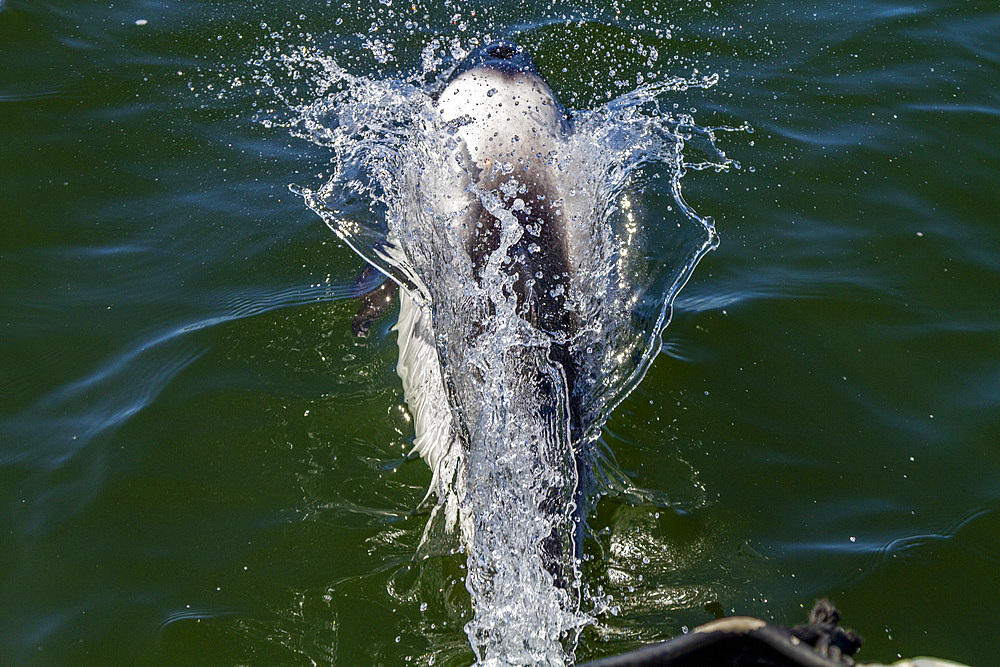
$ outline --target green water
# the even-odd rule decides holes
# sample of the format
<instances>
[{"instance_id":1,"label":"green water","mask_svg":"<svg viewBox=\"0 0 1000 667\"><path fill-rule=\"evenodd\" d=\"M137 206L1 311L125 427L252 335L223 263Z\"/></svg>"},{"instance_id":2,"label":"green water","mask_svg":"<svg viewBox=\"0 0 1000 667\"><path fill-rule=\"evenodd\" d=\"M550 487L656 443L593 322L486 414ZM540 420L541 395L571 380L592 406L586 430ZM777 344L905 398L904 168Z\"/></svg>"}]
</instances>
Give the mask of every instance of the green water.
<instances>
[{"instance_id":1,"label":"green water","mask_svg":"<svg viewBox=\"0 0 1000 667\"><path fill-rule=\"evenodd\" d=\"M260 121L280 117L282 105L246 64L276 40L329 51L360 74L416 69L429 39L487 33L527 45L557 94L571 106L590 107L624 92L647 63L636 49L656 45L660 74L719 73L718 86L676 99L703 126L751 124L755 132L724 134L720 146L744 168L726 173L693 172L682 180L686 197L700 213L714 217L722 240L681 294L660 355L640 387L612 414L604 440L635 484L696 508L687 514L621 497L603 497L590 520L586 581L611 593L620 609L583 633L577 658L599 657L676 635L723 612L754 615L783 624L800 623L815 597L828 596L866 641L859 658L867 662L929 653L977 665L995 664L1000 645L989 621L1000 614L1000 167L1000 11L994 3L806 2L620 3L620 12L567 5L369 5L202 2L71 3L0 0L0 563L0 664L468 664L473 659L462 626L470 616L461 553L412 564L427 515L415 512L431 478L423 462L406 458L412 436L395 370L395 337L385 320L368 340L351 337L349 292L362 265L286 187L318 184L329 154ZM378 64L364 43L388 35L394 60Z\"/></svg>"}]
</instances>

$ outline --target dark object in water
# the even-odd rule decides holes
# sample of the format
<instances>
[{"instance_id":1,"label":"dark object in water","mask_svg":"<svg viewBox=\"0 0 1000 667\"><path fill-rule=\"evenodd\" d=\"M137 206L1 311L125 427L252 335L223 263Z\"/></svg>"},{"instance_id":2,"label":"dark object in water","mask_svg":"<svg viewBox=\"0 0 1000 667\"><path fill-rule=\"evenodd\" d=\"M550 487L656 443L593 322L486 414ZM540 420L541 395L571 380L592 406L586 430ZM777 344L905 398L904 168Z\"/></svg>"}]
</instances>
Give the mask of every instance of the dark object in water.
<instances>
[{"instance_id":1,"label":"dark object in water","mask_svg":"<svg viewBox=\"0 0 1000 667\"><path fill-rule=\"evenodd\" d=\"M386 314L393 307L398 286L372 266L366 265L363 271L355 282L356 286L365 292L359 296L359 307L352 319L352 331L355 336L361 338L366 337L371 325Z\"/></svg>"},{"instance_id":2,"label":"dark object in water","mask_svg":"<svg viewBox=\"0 0 1000 667\"><path fill-rule=\"evenodd\" d=\"M816 602L809 616L809 624L793 626L790 631L792 636L799 639L813 647L819 654L839 657L840 655L853 656L861 646L863 640L855 632L839 627L840 613L828 600L822 599Z\"/></svg>"},{"instance_id":3,"label":"dark object in water","mask_svg":"<svg viewBox=\"0 0 1000 667\"><path fill-rule=\"evenodd\" d=\"M850 667L856 664L851 657L861 646L862 640L855 632L839 627L840 614L828 600L818 600L810 614L809 623L788 629L770 625L759 619L748 617L731 617L717 620L698 627L691 633L657 644L644 647L632 652L588 662L578 667ZM929 658L893 663L897 667L963 667L956 663Z\"/></svg>"}]
</instances>

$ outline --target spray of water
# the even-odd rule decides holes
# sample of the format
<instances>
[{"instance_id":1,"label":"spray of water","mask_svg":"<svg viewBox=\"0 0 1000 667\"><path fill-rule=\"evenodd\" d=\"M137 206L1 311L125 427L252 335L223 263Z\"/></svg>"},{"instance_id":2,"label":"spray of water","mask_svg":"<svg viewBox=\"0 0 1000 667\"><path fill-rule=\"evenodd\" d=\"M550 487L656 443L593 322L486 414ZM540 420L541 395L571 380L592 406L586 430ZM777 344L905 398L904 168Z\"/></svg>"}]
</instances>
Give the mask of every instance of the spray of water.
<instances>
[{"instance_id":1,"label":"spray of water","mask_svg":"<svg viewBox=\"0 0 1000 667\"><path fill-rule=\"evenodd\" d=\"M703 255L718 244L713 221L694 212L681 196L681 180L688 169L728 169L735 164L715 147L716 132L731 128L701 128L690 117L665 111L671 93L691 87L712 87L716 77L676 78L647 83L595 109L572 111L573 132L553 153L539 157L560 182L559 202L525 202L523 186L515 176L463 186L462 164L455 161L460 123L442 123L433 99L464 52L460 48L450 63L425 50L422 71L394 79L352 75L333 58L309 49L293 49L273 57L286 71L310 80L314 95L300 103L289 100L291 134L331 151L331 176L313 187L293 187L344 243L392 279L432 323L449 424L459 442L435 487L441 506L451 503L468 551L468 587L475 615L465 628L478 659L485 664L562 664L571 659L577 635L602 610L600 597L586 594L579 567L581 529L593 461L592 446L612 410L640 381L660 347L660 333L669 320L671 303ZM517 246L533 252L536 231L521 224L516 211L527 205L552 205L578 231L571 268L547 298L559 299L575 326L552 331L532 325L515 295L512 272L505 267ZM500 224L496 247L478 270L464 248L461 236L472 204L488 211ZM698 161L685 160L686 146L701 143Z\"/></svg>"}]
</instances>

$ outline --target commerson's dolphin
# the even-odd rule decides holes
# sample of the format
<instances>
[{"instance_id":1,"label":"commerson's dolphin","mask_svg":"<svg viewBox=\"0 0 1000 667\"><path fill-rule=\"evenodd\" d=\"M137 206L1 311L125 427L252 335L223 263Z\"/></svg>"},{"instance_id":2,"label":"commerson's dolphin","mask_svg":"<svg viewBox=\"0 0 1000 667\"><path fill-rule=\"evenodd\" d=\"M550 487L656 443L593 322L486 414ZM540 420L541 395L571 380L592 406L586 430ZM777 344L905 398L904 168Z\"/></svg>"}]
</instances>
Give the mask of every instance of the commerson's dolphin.
<instances>
[{"instance_id":1,"label":"commerson's dolphin","mask_svg":"<svg viewBox=\"0 0 1000 667\"><path fill-rule=\"evenodd\" d=\"M425 284L434 308L419 305L402 289L397 325L399 356L397 369L415 426L415 449L433 470L432 488L442 501L434 512L444 512L447 526L459 526L464 542L472 543L477 521L465 501L471 485L483 482L475 474L476 439L499 419L542 422L534 431L493 429L503 437L523 440L522 447L536 448L540 466L563 472L565 478L545 481L536 511L554 517L550 534L539 539L539 555L557 584L567 582L566 566L580 546L580 487L586 463L573 454L573 443L579 436L578 365L569 349L582 323L573 305L574 279L589 241L575 227L574 205L560 159L572 130L567 115L523 48L509 42L495 42L473 51L451 77L434 102L437 125L444 129L435 152L444 158L424 169L414 187L434 223L433 239L393 239L395 245ZM363 335L371 321L385 311L388 293L384 287L364 298L352 328ZM482 349L501 350L502 372L474 360ZM431 284L446 268L449 273L447 284ZM496 405L483 405L490 401L507 403L501 418Z\"/></svg>"},{"instance_id":2,"label":"commerson's dolphin","mask_svg":"<svg viewBox=\"0 0 1000 667\"><path fill-rule=\"evenodd\" d=\"M580 608L585 599L604 606L604 594L586 594L581 568L584 521L590 509L590 489L630 489L629 481L605 454L598 440L607 417L640 381L661 347L660 333L670 319L672 302L701 258L718 243L712 220L698 216L681 198L680 181L685 169L734 165L717 149L718 159L689 166L681 156L687 132L698 134L714 149L713 129L699 130L687 118L659 114L661 92L714 85L714 77L653 82L593 110L567 114L522 47L498 41L474 50L448 75L426 88L424 75L381 79L354 76L324 60L323 90L333 91L302 112L299 132L334 151L332 177L318 190L293 187L347 245L370 264L356 287L365 294L351 327L359 337L399 299L397 369L415 429L414 449L433 471L428 497L437 496L417 553L428 556L442 545L440 529L458 534L467 554L464 579L475 612L465 628L477 657L524 664L563 663L581 629L594 619ZM666 195L672 224L652 235L643 217L650 202ZM441 45L432 43L424 52L430 59Z\"/></svg>"}]
</instances>

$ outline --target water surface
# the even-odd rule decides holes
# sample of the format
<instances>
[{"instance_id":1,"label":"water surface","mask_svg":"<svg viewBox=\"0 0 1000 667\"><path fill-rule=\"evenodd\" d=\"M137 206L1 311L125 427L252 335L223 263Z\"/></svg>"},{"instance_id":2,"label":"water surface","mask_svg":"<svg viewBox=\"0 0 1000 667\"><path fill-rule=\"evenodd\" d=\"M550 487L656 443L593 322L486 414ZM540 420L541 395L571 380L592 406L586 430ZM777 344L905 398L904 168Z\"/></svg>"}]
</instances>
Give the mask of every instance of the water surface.
<instances>
[{"instance_id":1,"label":"water surface","mask_svg":"<svg viewBox=\"0 0 1000 667\"><path fill-rule=\"evenodd\" d=\"M0 2L0 171L5 202L0 207L0 512L5 539L0 547L0 657L12 664L401 664L468 664L473 656L462 626L471 618L462 553L413 562L427 514L417 510L430 478L423 462L407 459L412 434L394 369L395 341L387 320L364 341L349 332L360 262L286 186L323 182L330 155L281 126L284 109L306 100L306 88L278 100L254 80L255 60L271 45L327 50L356 76L420 70L426 44L505 36L526 45L560 99L573 108L594 109L651 77L719 75L717 86L678 92L675 103L704 127L750 123L755 132L725 134L718 143L742 170L691 172L681 181L689 204L714 219L721 240L679 295L660 353L641 384L611 415L602 437L632 484L649 492L605 496L591 517L584 577L614 600L580 638L578 659L605 655L678 634L721 613L751 614L783 624L799 623L816 596L830 597L865 640L865 661L926 654L989 665L1000 645L980 620L1000 613L1000 453L1000 239L995 182L1000 165L999 12L992 4L622 3L609 8L539 3L496 9L481 3L439 6L195 3L177 7L135 2L96 4Z\"/></svg>"}]
</instances>

